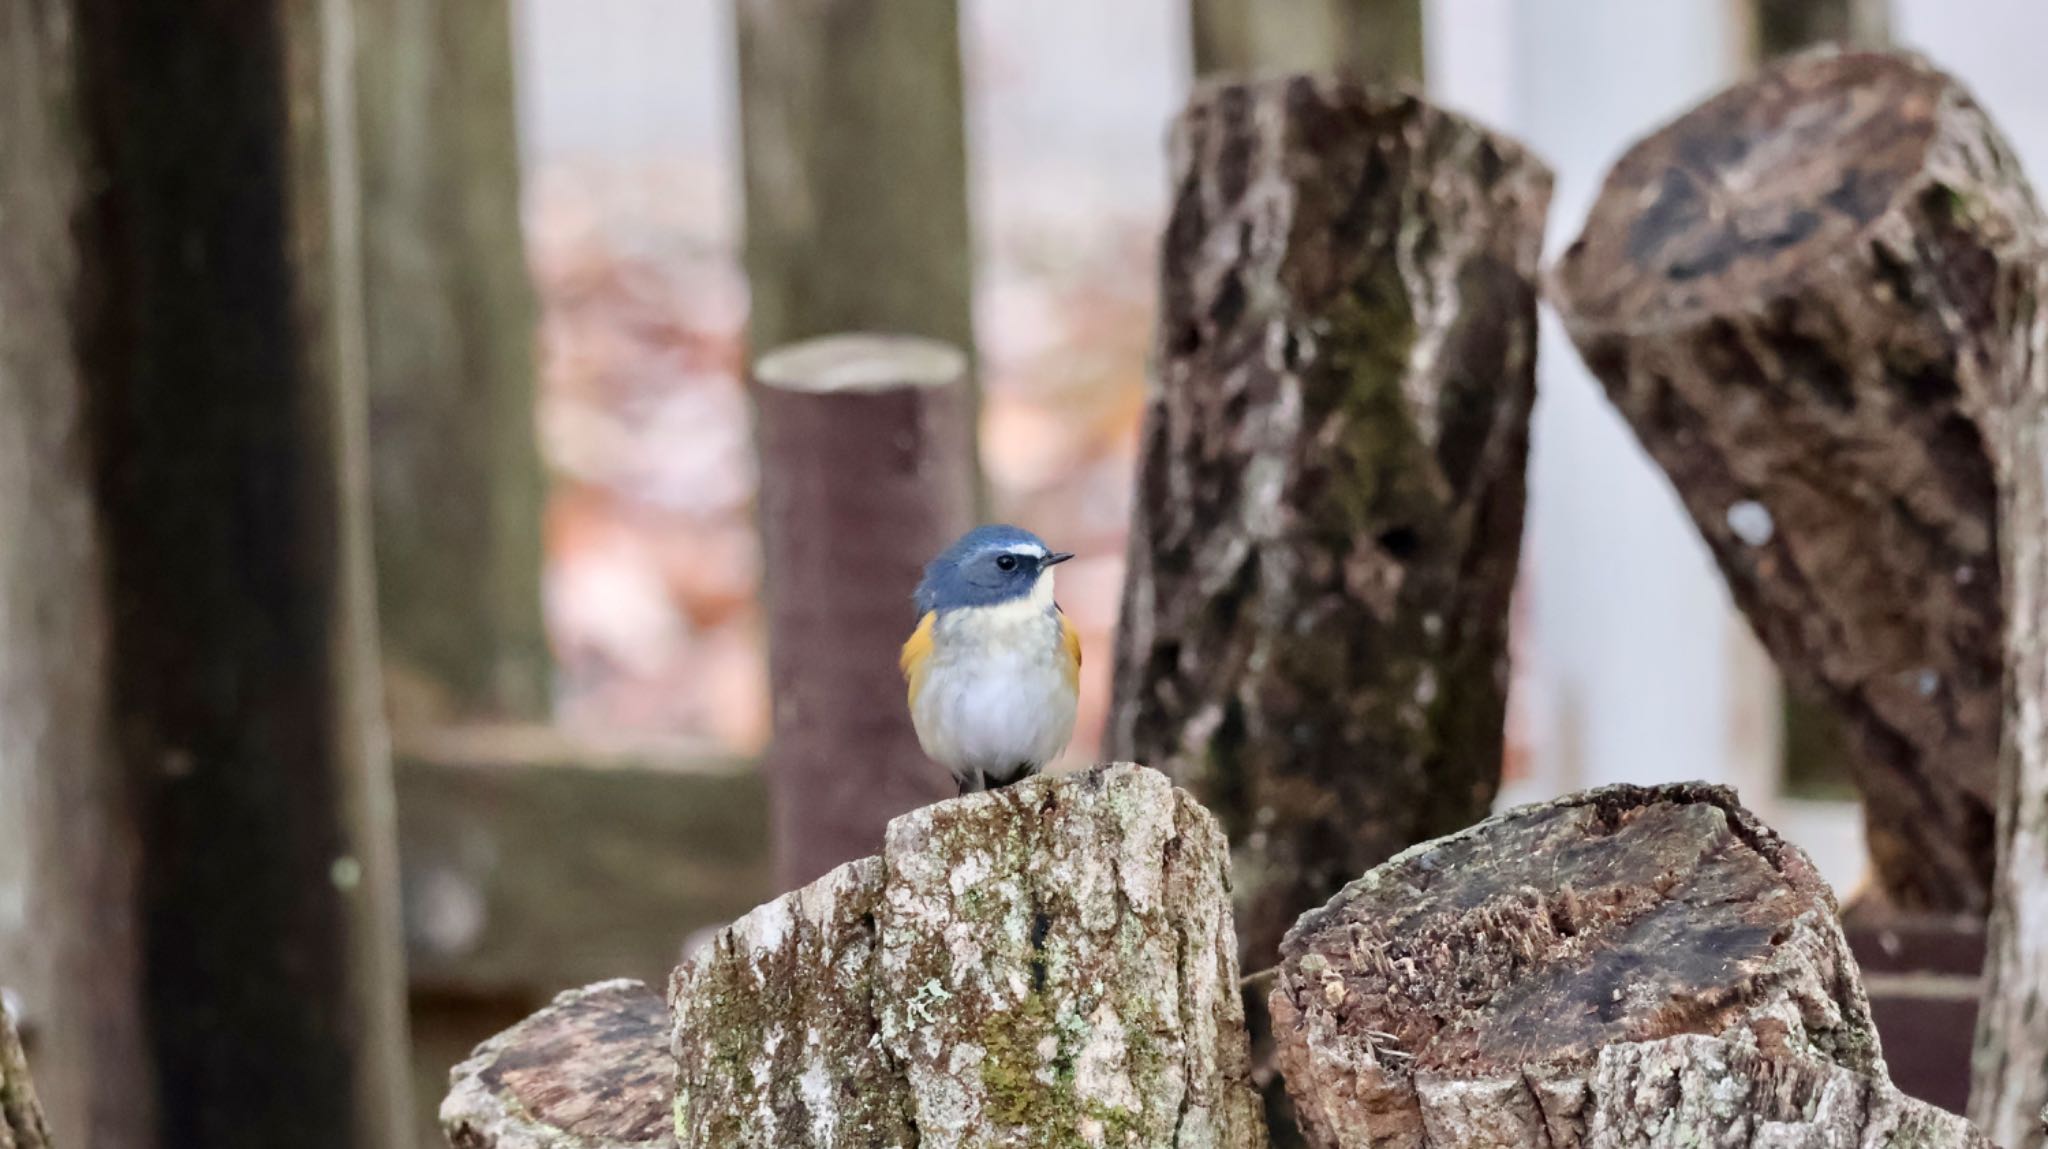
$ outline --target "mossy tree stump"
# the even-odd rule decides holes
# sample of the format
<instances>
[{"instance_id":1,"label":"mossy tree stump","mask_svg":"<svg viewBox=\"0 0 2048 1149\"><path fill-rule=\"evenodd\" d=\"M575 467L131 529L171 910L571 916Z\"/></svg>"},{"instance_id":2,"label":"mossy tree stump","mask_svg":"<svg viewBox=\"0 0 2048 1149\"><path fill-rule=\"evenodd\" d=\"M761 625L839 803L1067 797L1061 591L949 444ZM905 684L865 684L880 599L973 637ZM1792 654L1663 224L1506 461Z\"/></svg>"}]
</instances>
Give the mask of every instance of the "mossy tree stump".
<instances>
[{"instance_id":1,"label":"mossy tree stump","mask_svg":"<svg viewBox=\"0 0 2048 1149\"><path fill-rule=\"evenodd\" d=\"M1535 277L1551 178L1520 146L1412 98L1369 91L1350 83L1299 76L1202 87L1177 123L1172 145L1176 200L1163 245L1157 365L1145 428L1115 674L1110 753L1156 766L1194 790L1221 818L1234 844L1243 962L1265 966L1292 919L1400 848L1483 818L1498 784L1502 760L1508 606L1518 561L1536 348Z\"/></svg>"},{"instance_id":2,"label":"mossy tree stump","mask_svg":"<svg viewBox=\"0 0 2048 1149\"><path fill-rule=\"evenodd\" d=\"M1806 857L1754 820L1724 788L1677 785L1606 788L1511 812L1472 829L1407 851L1364 877L1291 930L1272 1004L1285 1079L1312 1145L1561 1149L1606 1145L1988 1147L1990 1143L1963 1119L1902 1095L1890 1085L1857 971L1837 923L1834 899Z\"/></svg>"},{"instance_id":3,"label":"mossy tree stump","mask_svg":"<svg viewBox=\"0 0 2048 1149\"><path fill-rule=\"evenodd\" d=\"M2035 274L2040 213L2008 147L1983 112L1953 79L1906 55L1817 53L1796 57L1714 98L1637 145L1614 168L1581 236L1558 266L1554 293L1575 343L1687 505L1749 620L1795 686L1821 697L1846 718L1882 897L1893 909L1984 913L1990 901L2003 659L1997 487L1984 422L2001 401L2024 340L2006 300L2010 278Z\"/></svg>"},{"instance_id":4,"label":"mossy tree stump","mask_svg":"<svg viewBox=\"0 0 2048 1149\"><path fill-rule=\"evenodd\" d=\"M1266 1139L1248 1073L1228 898L1226 842L1211 818L1161 774L1133 766L1109 766L939 803L893 821L881 856L849 864L739 920L678 972L671 987L678 1061L677 1128L684 1146L1001 1146L1261 1149Z\"/></svg>"}]
</instances>

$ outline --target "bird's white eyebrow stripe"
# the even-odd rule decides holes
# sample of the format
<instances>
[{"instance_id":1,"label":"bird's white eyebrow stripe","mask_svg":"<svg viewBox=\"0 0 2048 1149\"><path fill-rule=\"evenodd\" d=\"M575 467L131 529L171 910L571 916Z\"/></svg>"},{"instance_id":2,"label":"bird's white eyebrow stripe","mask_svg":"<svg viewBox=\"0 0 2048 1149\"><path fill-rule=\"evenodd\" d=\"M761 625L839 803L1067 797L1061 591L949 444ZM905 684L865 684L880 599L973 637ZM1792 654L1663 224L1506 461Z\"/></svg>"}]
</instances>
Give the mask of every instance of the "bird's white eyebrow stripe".
<instances>
[{"instance_id":1,"label":"bird's white eyebrow stripe","mask_svg":"<svg viewBox=\"0 0 2048 1149\"><path fill-rule=\"evenodd\" d=\"M1015 555L1042 558L1047 556L1050 552L1043 547L1031 544L1023 544L1003 552Z\"/></svg>"}]
</instances>

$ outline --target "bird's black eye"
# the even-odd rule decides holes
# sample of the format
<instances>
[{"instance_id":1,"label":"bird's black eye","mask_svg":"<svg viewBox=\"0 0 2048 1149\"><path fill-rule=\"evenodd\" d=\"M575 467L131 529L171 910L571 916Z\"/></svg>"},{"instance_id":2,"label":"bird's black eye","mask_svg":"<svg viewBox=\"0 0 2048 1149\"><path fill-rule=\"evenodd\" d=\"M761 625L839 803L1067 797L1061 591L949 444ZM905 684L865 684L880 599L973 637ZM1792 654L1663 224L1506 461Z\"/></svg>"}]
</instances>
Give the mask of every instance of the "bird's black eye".
<instances>
[{"instance_id":1,"label":"bird's black eye","mask_svg":"<svg viewBox=\"0 0 2048 1149\"><path fill-rule=\"evenodd\" d=\"M1018 560L1016 556L1011 554L1001 554L996 559L996 564L999 569L1006 572L1014 571L1018 565Z\"/></svg>"}]
</instances>

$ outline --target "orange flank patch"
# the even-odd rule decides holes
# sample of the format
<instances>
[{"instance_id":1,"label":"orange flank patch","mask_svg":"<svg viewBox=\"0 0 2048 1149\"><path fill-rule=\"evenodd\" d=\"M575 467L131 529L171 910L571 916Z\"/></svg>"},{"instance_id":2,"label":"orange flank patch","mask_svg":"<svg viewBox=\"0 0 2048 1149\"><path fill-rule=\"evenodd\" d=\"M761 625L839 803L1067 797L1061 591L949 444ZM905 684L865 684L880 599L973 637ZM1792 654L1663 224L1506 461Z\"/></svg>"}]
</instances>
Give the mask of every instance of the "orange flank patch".
<instances>
[{"instance_id":1,"label":"orange flank patch","mask_svg":"<svg viewBox=\"0 0 2048 1149\"><path fill-rule=\"evenodd\" d=\"M926 613L902 648L899 659L899 665L908 685L908 698L913 708L921 688L926 666L933 651L934 624L936 616L936 611Z\"/></svg>"},{"instance_id":2,"label":"orange flank patch","mask_svg":"<svg viewBox=\"0 0 2048 1149\"><path fill-rule=\"evenodd\" d=\"M1077 691L1082 663L1082 649L1079 631L1062 611L1059 618L1063 648L1065 658L1063 667L1068 686Z\"/></svg>"}]
</instances>

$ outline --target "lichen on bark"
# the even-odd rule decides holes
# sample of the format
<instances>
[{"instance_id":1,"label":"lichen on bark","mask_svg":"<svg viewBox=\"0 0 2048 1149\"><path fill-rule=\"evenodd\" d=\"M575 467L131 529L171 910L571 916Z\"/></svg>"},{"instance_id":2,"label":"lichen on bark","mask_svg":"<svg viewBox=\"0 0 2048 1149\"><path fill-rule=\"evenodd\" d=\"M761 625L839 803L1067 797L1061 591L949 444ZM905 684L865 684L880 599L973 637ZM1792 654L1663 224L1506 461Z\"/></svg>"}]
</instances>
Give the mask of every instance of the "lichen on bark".
<instances>
[{"instance_id":1,"label":"lichen on bark","mask_svg":"<svg viewBox=\"0 0 2048 1149\"><path fill-rule=\"evenodd\" d=\"M1210 816L1157 772L1121 764L940 803L895 820L880 857L851 864L740 919L677 973L671 987L679 1076L677 1132L684 1146L1157 1147L1236 1149L1265 1145L1256 1096L1250 1090L1228 895L1226 843Z\"/></svg>"}]
</instances>

